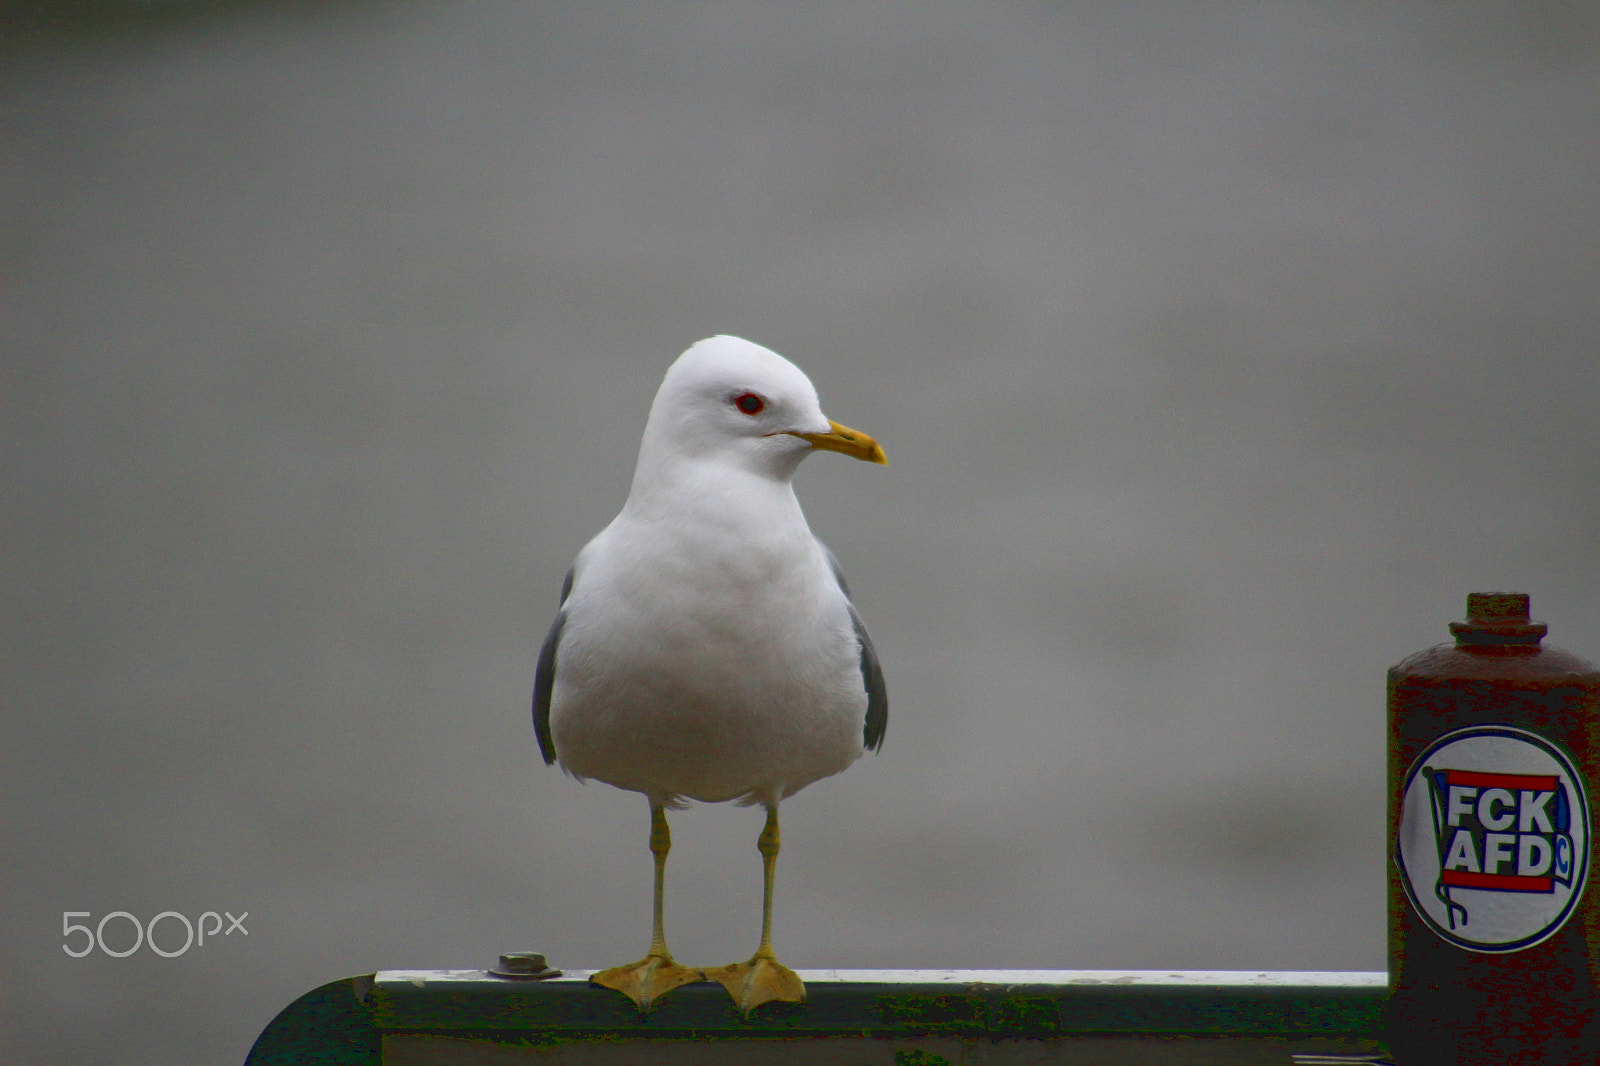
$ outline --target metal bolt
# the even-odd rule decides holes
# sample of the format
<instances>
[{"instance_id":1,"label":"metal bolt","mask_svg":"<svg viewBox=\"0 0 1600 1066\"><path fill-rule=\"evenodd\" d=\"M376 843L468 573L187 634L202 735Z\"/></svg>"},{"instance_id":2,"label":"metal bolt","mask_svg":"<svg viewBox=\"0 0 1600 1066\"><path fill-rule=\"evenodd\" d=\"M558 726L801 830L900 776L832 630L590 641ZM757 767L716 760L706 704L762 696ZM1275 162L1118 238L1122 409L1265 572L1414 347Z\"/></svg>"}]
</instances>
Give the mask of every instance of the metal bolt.
<instances>
[{"instance_id":1,"label":"metal bolt","mask_svg":"<svg viewBox=\"0 0 1600 1066\"><path fill-rule=\"evenodd\" d=\"M1459 646L1490 646L1523 645L1536 649L1548 628L1543 622L1530 622L1529 595L1522 593L1492 593L1469 593L1467 604L1467 620L1463 622L1450 622L1449 627Z\"/></svg>"},{"instance_id":2,"label":"metal bolt","mask_svg":"<svg viewBox=\"0 0 1600 1066\"><path fill-rule=\"evenodd\" d=\"M504 954L499 957L499 968L487 971L494 976L511 979L539 980L560 976L562 971L548 967L546 958L543 954L534 952L513 952Z\"/></svg>"}]
</instances>

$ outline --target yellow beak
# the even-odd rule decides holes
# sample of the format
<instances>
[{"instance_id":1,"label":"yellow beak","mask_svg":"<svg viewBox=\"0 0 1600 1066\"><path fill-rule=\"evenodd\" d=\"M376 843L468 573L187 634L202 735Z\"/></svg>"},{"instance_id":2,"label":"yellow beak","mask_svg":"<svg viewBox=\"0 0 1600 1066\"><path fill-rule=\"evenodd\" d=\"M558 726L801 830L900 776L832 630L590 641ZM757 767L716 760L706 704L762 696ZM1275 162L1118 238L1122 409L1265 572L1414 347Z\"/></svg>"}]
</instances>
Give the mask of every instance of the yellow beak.
<instances>
[{"instance_id":1,"label":"yellow beak","mask_svg":"<svg viewBox=\"0 0 1600 1066\"><path fill-rule=\"evenodd\" d=\"M807 441L815 448L839 452L861 460L886 465L888 461L882 447L870 436L830 420L831 431L827 433L794 433Z\"/></svg>"}]
</instances>

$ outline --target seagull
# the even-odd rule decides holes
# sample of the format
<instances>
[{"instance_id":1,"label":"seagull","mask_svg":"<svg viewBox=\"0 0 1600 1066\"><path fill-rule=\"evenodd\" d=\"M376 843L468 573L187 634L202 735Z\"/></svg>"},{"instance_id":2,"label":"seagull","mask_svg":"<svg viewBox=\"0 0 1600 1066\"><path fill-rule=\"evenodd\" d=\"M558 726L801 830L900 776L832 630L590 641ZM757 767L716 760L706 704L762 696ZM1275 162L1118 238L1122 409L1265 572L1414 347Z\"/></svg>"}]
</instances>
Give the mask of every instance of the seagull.
<instances>
[{"instance_id":1,"label":"seagull","mask_svg":"<svg viewBox=\"0 0 1600 1066\"><path fill-rule=\"evenodd\" d=\"M767 1001L804 1002L805 989L797 974L777 961L771 944L774 871L780 844L778 803L813 782L837 773L883 742L888 702L879 661L831 551L811 533L791 485L801 460L820 449L886 465L884 451L872 437L825 418L811 381L797 366L771 350L733 336L716 336L694 344L670 366L649 410L629 496L617 517L580 551L563 584L559 609L537 659L533 714L541 755L580 781L594 778L649 800L654 877L652 941L643 960L595 973L591 982L624 993L646 1012L656 998L692 980L718 980L746 1014ZM664 871L671 840L665 811L685 808L688 800L764 806L767 820L757 842L764 872L761 938L749 961L702 969L679 965L668 950L663 931Z\"/></svg>"}]
</instances>

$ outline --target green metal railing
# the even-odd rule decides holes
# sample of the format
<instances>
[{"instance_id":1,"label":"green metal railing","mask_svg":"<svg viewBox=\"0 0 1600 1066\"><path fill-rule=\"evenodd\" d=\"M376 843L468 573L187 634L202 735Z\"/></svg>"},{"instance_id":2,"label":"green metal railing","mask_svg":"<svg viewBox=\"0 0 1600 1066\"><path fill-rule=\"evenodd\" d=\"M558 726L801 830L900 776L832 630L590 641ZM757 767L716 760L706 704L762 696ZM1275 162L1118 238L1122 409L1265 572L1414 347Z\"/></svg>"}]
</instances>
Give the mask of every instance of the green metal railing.
<instances>
[{"instance_id":1,"label":"green metal railing","mask_svg":"<svg viewBox=\"0 0 1600 1066\"><path fill-rule=\"evenodd\" d=\"M643 1016L622 995L587 984L588 971L573 971L547 980L507 979L482 970L385 971L326 984L289 1005L260 1035L247 1066L317 1063L329 1066L512 1066L523 1063L882 1063L886 1066L1028 1063L1167 1064L1300 1064L1384 1062L1379 1019L1387 988L1384 973L1283 972L824 970L800 971L809 993L806 1004L768 1003L746 1019L717 984L678 988Z\"/></svg>"}]
</instances>

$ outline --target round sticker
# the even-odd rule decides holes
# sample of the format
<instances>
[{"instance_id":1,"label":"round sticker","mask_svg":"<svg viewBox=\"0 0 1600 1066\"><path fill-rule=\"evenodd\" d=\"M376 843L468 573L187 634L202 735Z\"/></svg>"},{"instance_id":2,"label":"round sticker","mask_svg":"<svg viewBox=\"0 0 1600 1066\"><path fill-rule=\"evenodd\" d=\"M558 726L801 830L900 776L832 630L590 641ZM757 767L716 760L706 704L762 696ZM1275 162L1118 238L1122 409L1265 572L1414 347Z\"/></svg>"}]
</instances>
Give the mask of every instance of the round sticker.
<instances>
[{"instance_id":1,"label":"round sticker","mask_svg":"<svg viewBox=\"0 0 1600 1066\"><path fill-rule=\"evenodd\" d=\"M1458 729L1436 738L1415 760L1406 775L1395 859L1411 905L1441 938L1468 951L1498 953L1522 950L1544 941L1562 926L1583 894L1589 870L1590 812L1583 780L1564 751L1538 734L1509 725L1482 725Z\"/></svg>"}]
</instances>

